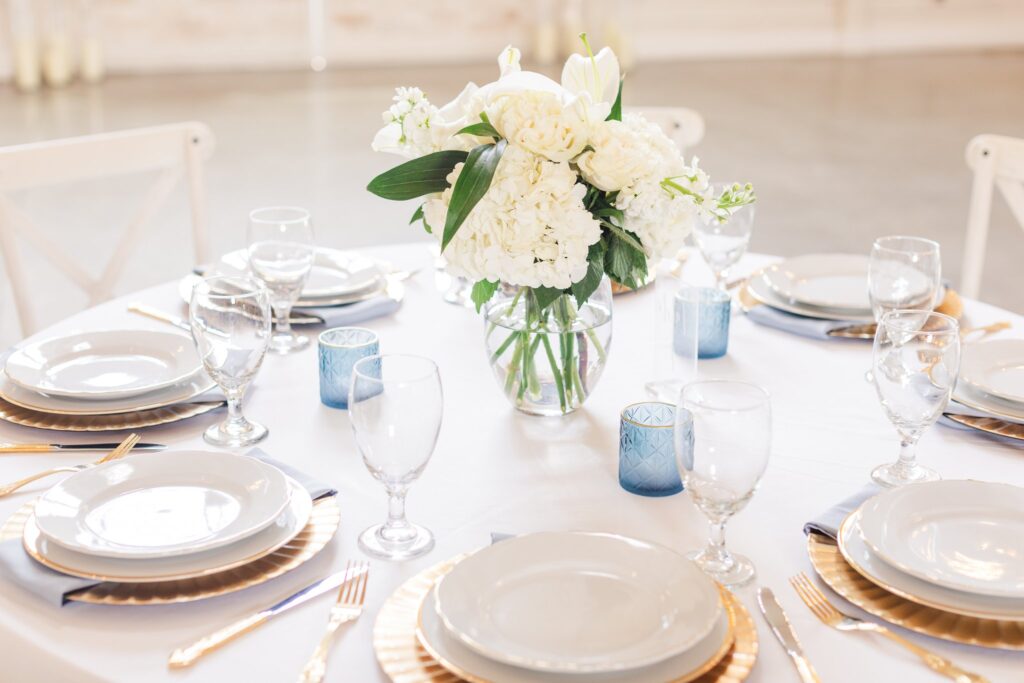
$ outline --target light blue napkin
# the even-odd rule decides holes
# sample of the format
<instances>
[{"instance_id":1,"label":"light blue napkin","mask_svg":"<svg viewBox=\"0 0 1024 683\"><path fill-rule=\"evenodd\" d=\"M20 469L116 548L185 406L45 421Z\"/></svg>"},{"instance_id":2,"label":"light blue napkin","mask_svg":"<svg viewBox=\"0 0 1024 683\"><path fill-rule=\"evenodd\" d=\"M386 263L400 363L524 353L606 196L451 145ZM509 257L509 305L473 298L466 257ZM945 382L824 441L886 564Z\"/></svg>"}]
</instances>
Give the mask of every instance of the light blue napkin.
<instances>
[{"instance_id":1,"label":"light blue napkin","mask_svg":"<svg viewBox=\"0 0 1024 683\"><path fill-rule=\"evenodd\" d=\"M386 296L379 296L367 300L341 306L323 307L310 307L296 308L294 312L319 317L325 326L332 327L347 326L375 318L389 315L397 311L401 304L399 300Z\"/></svg>"},{"instance_id":2,"label":"light blue napkin","mask_svg":"<svg viewBox=\"0 0 1024 683\"><path fill-rule=\"evenodd\" d=\"M4 580L16 585L36 595L51 604L59 607L67 604L69 594L98 585L98 581L70 576L52 570L38 563L27 554L22 547L21 539L14 539L0 543L0 580ZM252 449L246 454L263 461L277 468L294 479L308 491L314 500L338 493L333 487L268 456L261 449Z\"/></svg>"},{"instance_id":3,"label":"light blue napkin","mask_svg":"<svg viewBox=\"0 0 1024 683\"><path fill-rule=\"evenodd\" d=\"M840 526L847 516L858 508L868 499L882 491L881 487L873 483L866 486L854 494L824 511L805 524L803 530L805 534L816 533L824 535L835 540Z\"/></svg>"},{"instance_id":4,"label":"light blue napkin","mask_svg":"<svg viewBox=\"0 0 1024 683\"><path fill-rule=\"evenodd\" d=\"M753 306L746 314L748 318L761 325L809 338L823 340L844 339L840 337L831 337L828 333L833 330L861 324L857 321L841 320L827 320L798 315L777 309L765 304Z\"/></svg>"}]
</instances>

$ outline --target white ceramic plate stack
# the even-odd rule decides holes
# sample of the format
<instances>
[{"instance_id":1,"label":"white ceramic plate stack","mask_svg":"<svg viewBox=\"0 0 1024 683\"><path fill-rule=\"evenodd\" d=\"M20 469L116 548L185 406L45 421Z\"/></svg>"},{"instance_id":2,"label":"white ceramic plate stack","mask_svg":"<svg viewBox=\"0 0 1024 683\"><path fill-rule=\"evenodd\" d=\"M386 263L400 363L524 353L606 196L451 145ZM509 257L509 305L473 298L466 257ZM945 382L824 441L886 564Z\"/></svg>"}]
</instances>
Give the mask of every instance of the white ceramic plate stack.
<instances>
[{"instance_id":1,"label":"white ceramic plate stack","mask_svg":"<svg viewBox=\"0 0 1024 683\"><path fill-rule=\"evenodd\" d=\"M1024 339L1006 339L963 345L960 373L953 400L998 417L1024 423Z\"/></svg>"},{"instance_id":2,"label":"white ceramic plate stack","mask_svg":"<svg viewBox=\"0 0 1024 683\"><path fill-rule=\"evenodd\" d=\"M323 307L350 304L369 299L384 294L388 288L387 271L383 264L355 253L317 247L313 269L295 307ZM234 275L249 272L247 251L239 250L227 254L211 269L203 274L208 277L219 274ZM180 295L186 302L190 300L192 289L201 276L191 275L182 280L179 287Z\"/></svg>"},{"instance_id":3,"label":"white ceramic plate stack","mask_svg":"<svg viewBox=\"0 0 1024 683\"><path fill-rule=\"evenodd\" d=\"M17 406L42 413L70 416L114 415L156 409L193 399L216 386L203 371L192 339L184 334L166 331L130 330L126 329L76 333L25 345L9 354L0 377L0 398Z\"/></svg>"},{"instance_id":4,"label":"white ceramic plate stack","mask_svg":"<svg viewBox=\"0 0 1024 683\"><path fill-rule=\"evenodd\" d=\"M615 535L553 532L527 535L496 543L465 559L438 583L422 604L416 637L434 658L470 680L506 681L510 683L540 683L593 680L637 683L690 680L712 667L732 646L733 628L716 584L687 559L663 547Z\"/></svg>"},{"instance_id":5,"label":"white ceramic plate stack","mask_svg":"<svg viewBox=\"0 0 1024 683\"><path fill-rule=\"evenodd\" d=\"M838 539L841 552L854 569L874 583L908 600L949 612L986 619L1024 621L1024 488L1006 484L971 481L941 481L909 485L879 494L868 501L844 522Z\"/></svg>"},{"instance_id":6,"label":"white ceramic plate stack","mask_svg":"<svg viewBox=\"0 0 1024 683\"><path fill-rule=\"evenodd\" d=\"M195 578L241 566L273 552L296 536L308 522L313 503L306 489L272 466L251 457L219 452L179 451L124 458L76 473L46 492L35 504L34 512L25 525L23 540L26 551L36 560L57 571L78 577L125 583L140 583Z\"/></svg>"},{"instance_id":7,"label":"white ceramic plate stack","mask_svg":"<svg viewBox=\"0 0 1024 683\"><path fill-rule=\"evenodd\" d=\"M770 266L757 273L748 280L747 287L750 294L761 303L788 312L814 318L844 320L855 322L874 322L868 295L868 258L860 255L834 254L812 254L792 258Z\"/></svg>"}]
</instances>

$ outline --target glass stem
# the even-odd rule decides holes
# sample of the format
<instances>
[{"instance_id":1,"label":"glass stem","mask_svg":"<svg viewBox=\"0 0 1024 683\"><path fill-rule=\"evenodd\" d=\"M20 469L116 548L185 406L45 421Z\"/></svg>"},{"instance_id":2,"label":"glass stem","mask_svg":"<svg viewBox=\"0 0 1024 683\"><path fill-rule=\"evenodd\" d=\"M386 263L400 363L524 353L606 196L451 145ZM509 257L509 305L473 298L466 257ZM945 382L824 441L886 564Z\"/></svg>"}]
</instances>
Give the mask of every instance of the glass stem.
<instances>
[{"instance_id":1,"label":"glass stem","mask_svg":"<svg viewBox=\"0 0 1024 683\"><path fill-rule=\"evenodd\" d=\"M900 444L900 449L897 467L904 472L910 474L916 467L916 446L919 436L917 435L901 435Z\"/></svg>"},{"instance_id":2,"label":"glass stem","mask_svg":"<svg viewBox=\"0 0 1024 683\"><path fill-rule=\"evenodd\" d=\"M228 414L224 424L224 431L233 434L241 433L247 430L249 426L247 421L242 412L241 403L244 392L244 387L225 391L227 400Z\"/></svg>"},{"instance_id":3,"label":"glass stem","mask_svg":"<svg viewBox=\"0 0 1024 683\"><path fill-rule=\"evenodd\" d=\"M290 323L290 315L291 305L285 303L273 306L276 320L276 330L277 334L286 336L291 334Z\"/></svg>"},{"instance_id":4,"label":"glass stem","mask_svg":"<svg viewBox=\"0 0 1024 683\"><path fill-rule=\"evenodd\" d=\"M709 520L709 528L708 543L705 554L716 562L724 564L731 564L731 558L725 546L725 529L726 519Z\"/></svg>"},{"instance_id":5,"label":"glass stem","mask_svg":"<svg viewBox=\"0 0 1024 683\"><path fill-rule=\"evenodd\" d=\"M396 490L388 489L388 518L379 532L385 541L393 543L401 543L409 540L417 534L406 518L405 507L406 490L402 489Z\"/></svg>"}]
</instances>

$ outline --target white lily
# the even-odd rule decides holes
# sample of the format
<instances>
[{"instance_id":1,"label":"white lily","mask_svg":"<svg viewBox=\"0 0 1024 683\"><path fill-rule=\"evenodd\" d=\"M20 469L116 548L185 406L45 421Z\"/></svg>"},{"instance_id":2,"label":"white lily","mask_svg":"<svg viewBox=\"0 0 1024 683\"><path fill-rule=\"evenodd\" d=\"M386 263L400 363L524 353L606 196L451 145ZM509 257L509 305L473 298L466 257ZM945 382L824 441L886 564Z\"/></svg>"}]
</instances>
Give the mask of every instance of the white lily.
<instances>
[{"instance_id":1,"label":"white lily","mask_svg":"<svg viewBox=\"0 0 1024 683\"><path fill-rule=\"evenodd\" d=\"M566 90L579 95L588 94L593 104L606 104L610 107L617 97L620 78L620 68L618 58L610 48L605 47L595 56L591 50L585 34L580 34L587 51L587 55L573 54L567 59L562 73L561 84Z\"/></svg>"},{"instance_id":2,"label":"white lily","mask_svg":"<svg viewBox=\"0 0 1024 683\"><path fill-rule=\"evenodd\" d=\"M504 77L508 74L521 71L520 61L521 55L520 50L508 44L499 56L498 60L500 71L500 76Z\"/></svg>"}]
</instances>

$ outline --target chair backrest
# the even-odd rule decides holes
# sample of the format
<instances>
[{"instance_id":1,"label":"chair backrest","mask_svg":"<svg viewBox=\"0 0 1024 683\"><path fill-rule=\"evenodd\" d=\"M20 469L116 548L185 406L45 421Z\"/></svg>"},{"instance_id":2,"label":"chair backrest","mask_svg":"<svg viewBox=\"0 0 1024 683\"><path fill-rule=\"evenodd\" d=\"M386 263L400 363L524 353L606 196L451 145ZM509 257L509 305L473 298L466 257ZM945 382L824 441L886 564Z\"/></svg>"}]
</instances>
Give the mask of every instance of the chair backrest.
<instances>
[{"instance_id":1,"label":"chair backrest","mask_svg":"<svg viewBox=\"0 0 1024 683\"><path fill-rule=\"evenodd\" d=\"M35 331L35 319L29 303L29 293L22 262L18 257L15 237L19 235L84 291L92 305L108 299L131 254L141 241L143 228L155 215L184 174L188 187L196 264L209 260L202 164L213 152L214 136L206 125L198 122L185 122L160 126L69 138L0 148L0 245L13 292L22 334L27 336ZM155 170L162 170L126 228L99 277L92 276L55 242L40 232L25 213L7 196L10 192Z\"/></svg>"},{"instance_id":2,"label":"chair backrest","mask_svg":"<svg viewBox=\"0 0 1024 683\"><path fill-rule=\"evenodd\" d=\"M966 161L974 176L969 212L961 280L961 293L975 299L979 293L982 279L986 244L992 204L993 187L998 187L1011 211L1024 229L1024 139L985 134L977 136L970 141L966 150Z\"/></svg>"},{"instance_id":3,"label":"chair backrest","mask_svg":"<svg viewBox=\"0 0 1024 683\"><path fill-rule=\"evenodd\" d=\"M647 120L660 126L665 133L673 140L683 153L687 153L689 149L699 143L703 138L705 130L704 118L695 110L684 107L652 107L626 107L627 112L633 111L642 114Z\"/></svg>"}]
</instances>

